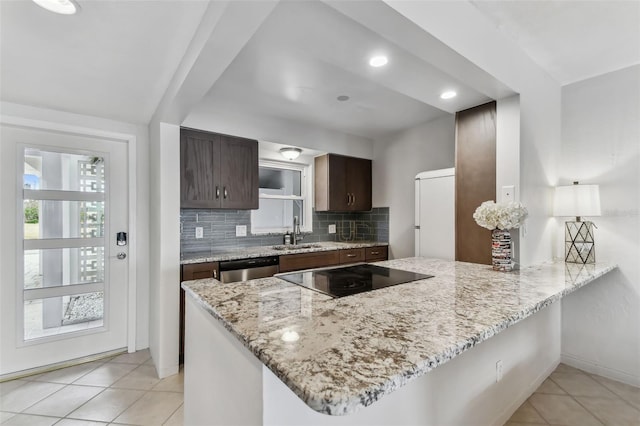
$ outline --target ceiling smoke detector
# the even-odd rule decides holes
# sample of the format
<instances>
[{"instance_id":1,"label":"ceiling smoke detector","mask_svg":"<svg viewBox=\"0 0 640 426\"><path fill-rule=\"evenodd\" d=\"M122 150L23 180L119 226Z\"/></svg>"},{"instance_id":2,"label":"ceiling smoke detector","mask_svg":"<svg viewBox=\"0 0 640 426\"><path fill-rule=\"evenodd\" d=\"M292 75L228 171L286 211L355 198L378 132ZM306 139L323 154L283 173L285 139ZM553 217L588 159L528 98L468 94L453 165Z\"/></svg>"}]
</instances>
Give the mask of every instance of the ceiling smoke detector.
<instances>
[{"instance_id":1,"label":"ceiling smoke detector","mask_svg":"<svg viewBox=\"0 0 640 426\"><path fill-rule=\"evenodd\" d=\"M302 150L298 148L290 147L285 147L287 148L283 148L279 151L282 156L288 160L293 160L299 157L299 156L302 152Z\"/></svg>"},{"instance_id":2,"label":"ceiling smoke detector","mask_svg":"<svg viewBox=\"0 0 640 426\"><path fill-rule=\"evenodd\" d=\"M59 14L68 15L72 15L78 12L80 8L76 1L72 0L31 0L39 6L49 11Z\"/></svg>"}]
</instances>

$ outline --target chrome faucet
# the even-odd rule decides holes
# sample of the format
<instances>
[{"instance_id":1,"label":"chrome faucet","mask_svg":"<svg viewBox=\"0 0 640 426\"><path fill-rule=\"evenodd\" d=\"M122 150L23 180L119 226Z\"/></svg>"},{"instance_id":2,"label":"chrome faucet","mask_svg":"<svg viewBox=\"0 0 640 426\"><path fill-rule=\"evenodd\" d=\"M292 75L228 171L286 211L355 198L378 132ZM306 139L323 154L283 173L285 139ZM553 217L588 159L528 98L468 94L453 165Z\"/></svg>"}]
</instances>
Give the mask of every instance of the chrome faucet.
<instances>
[{"instance_id":1,"label":"chrome faucet","mask_svg":"<svg viewBox=\"0 0 640 426\"><path fill-rule=\"evenodd\" d=\"M299 241L303 239L303 237L300 230L300 225L299 221L298 216L294 216L293 221L293 223L292 244L294 245L298 244Z\"/></svg>"}]
</instances>

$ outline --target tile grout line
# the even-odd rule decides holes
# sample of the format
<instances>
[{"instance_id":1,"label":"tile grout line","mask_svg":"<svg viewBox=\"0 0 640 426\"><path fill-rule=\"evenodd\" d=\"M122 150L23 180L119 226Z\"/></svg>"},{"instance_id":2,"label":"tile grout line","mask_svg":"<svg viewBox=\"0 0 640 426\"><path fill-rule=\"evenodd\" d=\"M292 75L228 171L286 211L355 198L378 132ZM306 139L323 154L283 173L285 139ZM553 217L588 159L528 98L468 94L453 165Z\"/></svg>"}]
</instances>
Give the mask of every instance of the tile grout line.
<instances>
[{"instance_id":1,"label":"tile grout line","mask_svg":"<svg viewBox=\"0 0 640 426\"><path fill-rule=\"evenodd\" d=\"M525 402L529 402L529 403L534 410L544 421L546 425L550 425L549 421L546 419L530 401L530 397L528 398L527 398ZM534 390L534 394L536 393Z\"/></svg>"},{"instance_id":2,"label":"tile grout line","mask_svg":"<svg viewBox=\"0 0 640 426\"><path fill-rule=\"evenodd\" d=\"M105 422L101 420L90 420L77 417L70 417L71 414L85 405L108 389L112 388L104 388L103 391L80 406L75 409L70 413L63 419L77 420L84 421L101 422L109 424L113 423L117 417L119 417L122 413L128 409L146 394L146 392L141 395L127 406L110 420ZM118 390L116 389L112 389L113 391Z\"/></svg>"},{"instance_id":3,"label":"tile grout line","mask_svg":"<svg viewBox=\"0 0 640 426\"><path fill-rule=\"evenodd\" d=\"M604 377L596 375L590 374L588 375L599 384L604 387L628 405L634 408L640 412L640 408L637 407L626 398L625 396L621 395L613 389L608 386L604 383L602 383L593 377L593 376L602 377ZM635 386L629 385L627 385L633 387ZM625 384L627 383L619 382Z\"/></svg>"},{"instance_id":4,"label":"tile grout line","mask_svg":"<svg viewBox=\"0 0 640 426\"><path fill-rule=\"evenodd\" d=\"M604 426L606 426L606 424L601 420L599 416L598 416L592 412L578 400L577 399L574 395L570 394L568 395L588 413Z\"/></svg>"},{"instance_id":5,"label":"tile grout line","mask_svg":"<svg viewBox=\"0 0 640 426\"><path fill-rule=\"evenodd\" d=\"M100 395L104 393L107 389L111 389L117 392L118 388L111 388L111 386L98 386L104 389L95 396L73 410L68 415L64 417L64 419L79 420L87 421L87 419L82 419L75 417L69 417L72 413L76 411ZM143 392L143 394L133 401L128 405L111 420L105 423L110 424L118 417L144 396L147 392ZM127 375L132 371L134 371L137 367L118 379L119 380ZM76 379L80 381L80 378ZM96 421L94 420L88 420L91 421ZM118 364L117 362L113 364ZM130 388L126 390L131 390Z\"/></svg>"},{"instance_id":6,"label":"tile grout line","mask_svg":"<svg viewBox=\"0 0 640 426\"><path fill-rule=\"evenodd\" d=\"M184 403L184 398L183 401L168 417L163 421L162 425L165 425L168 420L179 410L183 407Z\"/></svg>"},{"instance_id":7,"label":"tile grout line","mask_svg":"<svg viewBox=\"0 0 640 426\"><path fill-rule=\"evenodd\" d=\"M580 406L600 423L604 426L605 426L605 424L600 418L577 400L576 395L574 395L566 389L563 388L560 384L556 382L549 375L549 380L550 380L554 383L561 389L566 392L566 394ZM589 375L584 373L581 373L584 375L588 377L589 377ZM614 394L617 398L617 394L614 393ZM591 379L595 381L595 379L591 378Z\"/></svg>"},{"instance_id":8,"label":"tile grout line","mask_svg":"<svg viewBox=\"0 0 640 426\"><path fill-rule=\"evenodd\" d=\"M46 395L32 404L26 407L17 414L21 414L30 415L27 413L25 413L25 411L37 404L48 398L58 392L65 388L68 385L64 384L47 382L29 382L32 383L42 383L58 385L62 385L63 386L59 389ZM22 385L17 388L20 388L25 385ZM58 417L56 416L50 416L53 417Z\"/></svg>"}]
</instances>

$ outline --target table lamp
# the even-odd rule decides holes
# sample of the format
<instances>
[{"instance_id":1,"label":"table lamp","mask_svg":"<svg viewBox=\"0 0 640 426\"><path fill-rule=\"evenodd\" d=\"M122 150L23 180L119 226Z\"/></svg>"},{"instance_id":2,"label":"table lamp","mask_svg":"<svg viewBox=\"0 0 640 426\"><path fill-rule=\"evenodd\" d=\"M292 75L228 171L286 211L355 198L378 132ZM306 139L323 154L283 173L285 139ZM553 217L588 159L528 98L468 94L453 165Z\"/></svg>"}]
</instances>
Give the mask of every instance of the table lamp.
<instances>
[{"instance_id":1,"label":"table lamp","mask_svg":"<svg viewBox=\"0 0 640 426\"><path fill-rule=\"evenodd\" d=\"M582 216L601 216L599 185L581 185L576 181L572 185L555 187L554 216L575 216L575 221L565 221L565 262L586 264L595 262L594 224L590 221L581 221Z\"/></svg>"}]
</instances>

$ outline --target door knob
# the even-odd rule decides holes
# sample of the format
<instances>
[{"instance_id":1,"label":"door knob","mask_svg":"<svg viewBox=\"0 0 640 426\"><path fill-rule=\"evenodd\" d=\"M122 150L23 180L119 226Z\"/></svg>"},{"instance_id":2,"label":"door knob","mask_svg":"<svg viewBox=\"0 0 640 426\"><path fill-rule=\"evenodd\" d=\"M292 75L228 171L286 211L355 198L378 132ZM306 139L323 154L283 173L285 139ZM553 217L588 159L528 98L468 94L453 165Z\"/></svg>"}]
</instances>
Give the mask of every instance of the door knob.
<instances>
[{"instance_id":1,"label":"door knob","mask_svg":"<svg viewBox=\"0 0 640 426\"><path fill-rule=\"evenodd\" d=\"M121 260L125 259L127 255L123 252L120 252L116 255L117 259Z\"/></svg>"}]
</instances>

